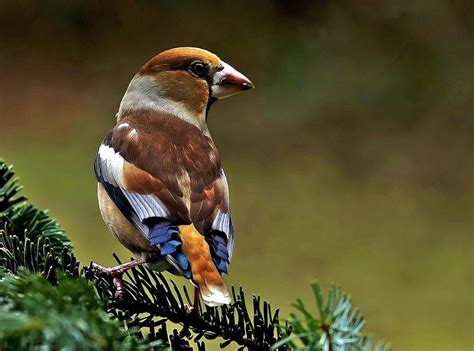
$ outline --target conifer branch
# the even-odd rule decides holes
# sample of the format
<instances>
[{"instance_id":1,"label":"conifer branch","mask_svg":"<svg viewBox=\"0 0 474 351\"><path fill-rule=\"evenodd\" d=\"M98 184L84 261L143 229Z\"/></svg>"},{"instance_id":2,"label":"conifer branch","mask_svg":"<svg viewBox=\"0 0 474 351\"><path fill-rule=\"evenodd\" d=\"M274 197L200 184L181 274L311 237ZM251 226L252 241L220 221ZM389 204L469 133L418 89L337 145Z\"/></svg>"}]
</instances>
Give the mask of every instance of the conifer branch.
<instances>
[{"instance_id":1,"label":"conifer branch","mask_svg":"<svg viewBox=\"0 0 474 351\"><path fill-rule=\"evenodd\" d=\"M116 300L112 278L85 267L79 273L79 265L73 253L70 240L55 220L43 211L25 203L26 198L18 195L20 188L11 167L0 161L0 349L8 351L28 348L80 350L110 349L131 350L161 350L192 351L194 346L199 351L205 351L205 340L221 338L221 348L236 343L238 350L262 351L274 350L349 351L389 351L388 347L362 335L364 318L352 305L351 299L336 288L331 288L325 301L319 284L312 285L318 311L317 317L298 299L293 306L297 311L285 322L280 321L278 309L273 310L269 304L254 295L251 308L247 307L244 291L232 289L234 303L218 308L204 307L201 316L187 313L184 308L185 303L191 304L188 292L160 274L141 266L128 271L124 299ZM168 333L168 321L182 326Z\"/></svg>"},{"instance_id":2,"label":"conifer branch","mask_svg":"<svg viewBox=\"0 0 474 351\"><path fill-rule=\"evenodd\" d=\"M290 314L288 321L293 333L281 339L272 346L274 350L283 345L288 345L292 350L325 351L389 351L390 347L382 343L374 343L373 339L362 335L362 330L365 324L365 320L358 309L354 308L350 296L342 292L341 289L333 286L329 290L325 301L323 291L319 283L313 283L311 286L314 295L318 313L317 315L313 313L307 308L301 299L297 299L292 305L296 312Z\"/></svg>"},{"instance_id":3,"label":"conifer branch","mask_svg":"<svg viewBox=\"0 0 474 351\"><path fill-rule=\"evenodd\" d=\"M18 179L15 176L12 165L6 165L0 158L0 214L10 209L15 205L22 202L26 201L26 197L20 196L16 197L19 192L22 188L18 183Z\"/></svg>"},{"instance_id":4,"label":"conifer branch","mask_svg":"<svg viewBox=\"0 0 474 351\"><path fill-rule=\"evenodd\" d=\"M73 251L72 243L55 219L49 216L47 211L38 209L29 204L25 203L26 197L17 195L22 188L18 183L18 178L15 177L12 166L7 166L0 158L0 221L2 225L0 229L10 235L16 235L23 243L27 238L34 243L39 239L48 239L50 247L56 256L60 256L64 248L71 252Z\"/></svg>"},{"instance_id":5,"label":"conifer branch","mask_svg":"<svg viewBox=\"0 0 474 351\"><path fill-rule=\"evenodd\" d=\"M172 280L168 281L161 273L157 273L141 266L127 272L128 280L125 289L125 297L121 300L114 299L115 289L111 277L97 272L90 268L84 268L86 277L95 282L99 295L110 301L108 307L109 312L117 318L126 321L128 325L151 329L167 320L184 326L181 334L195 341L220 337L224 340L220 345L224 347L235 341L239 346L239 350L246 348L252 351L256 350L263 351L268 350L285 334L290 331L280 324L278 309L273 312L269 303L253 296L253 312L250 312L246 304L244 291L241 287L238 293L232 287L233 303L229 305L218 308L205 307L200 316L187 313L184 308L185 303L192 304L185 288L182 292ZM287 346L283 345L276 350L288 350ZM119 264L122 262L115 256Z\"/></svg>"}]
</instances>

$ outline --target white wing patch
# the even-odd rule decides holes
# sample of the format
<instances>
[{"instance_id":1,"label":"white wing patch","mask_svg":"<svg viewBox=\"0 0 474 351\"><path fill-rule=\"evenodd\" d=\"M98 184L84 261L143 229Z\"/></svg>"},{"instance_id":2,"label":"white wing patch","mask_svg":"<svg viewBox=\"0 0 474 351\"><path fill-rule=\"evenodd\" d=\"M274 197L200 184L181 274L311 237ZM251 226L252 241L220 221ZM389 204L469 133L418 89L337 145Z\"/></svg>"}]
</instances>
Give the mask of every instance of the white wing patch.
<instances>
[{"instance_id":1,"label":"white wing patch","mask_svg":"<svg viewBox=\"0 0 474 351\"><path fill-rule=\"evenodd\" d=\"M124 177L123 173L124 165L124 161L123 157L112 148L106 145L101 144L99 151L99 155L101 175L104 180L111 184L115 186L122 187L124 186Z\"/></svg>"},{"instance_id":2,"label":"white wing patch","mask_svg":"<svg viewBox=\"0 0 474 351\"><path fill-rule=\"evenodd\" d=\"M152 195L145 195L127 191L123 189L121 189L127 199L131 205L134 209L138 216L142 221L147 218L156 217L160 217L165 218L169 216L169 212L164 205L156 196Z\"/></svg>"},{"instance_id":3,"label":"white wing patch","mask_svg":"<svg viewBox=\"0 0 474 351\"><path fill-rule=\"evenodd\" d=\"M113 148L103 144L99 147L98 157L101 179L114 186L119 188L138 217L142 221L147 218L158 217L166 218L169 216L169 212L165 205L155 195L149 194L141 194L126 190L124 176L123 172L125 159L117 152Z\"/></svg>"},{"instance_id":4,"label":"white wing patch","mask_svg":"<svg viewBox=\"0 0 474 351\"><path fill-rule=\"evenodd\" d=\"M218 230L224 233L228 236L231 231L230 221L231 221L230 217L230 213L224 213L219 210L218 210L215 216L214 220L212 224L212 229L217 230Z\"/></svg>"},{"instance_id":5,"label":"white wing patch","mask_svg":"<svg viewBox=\"0 0 474 351\"><path fill-rule=\"evenodd\" d=\"M228 212L222 212L218 210L213 221L212 225L212 229L220 231L226 234L227 238L227 248L229 255L229 260L231 259L233 251L234 237L232 221L230 209L229 205L230 201L229 196L229 192L227 180L224 171L222 171L221 179L224 185L224 200L227 205Z\"/></svg>"}]
</instances>

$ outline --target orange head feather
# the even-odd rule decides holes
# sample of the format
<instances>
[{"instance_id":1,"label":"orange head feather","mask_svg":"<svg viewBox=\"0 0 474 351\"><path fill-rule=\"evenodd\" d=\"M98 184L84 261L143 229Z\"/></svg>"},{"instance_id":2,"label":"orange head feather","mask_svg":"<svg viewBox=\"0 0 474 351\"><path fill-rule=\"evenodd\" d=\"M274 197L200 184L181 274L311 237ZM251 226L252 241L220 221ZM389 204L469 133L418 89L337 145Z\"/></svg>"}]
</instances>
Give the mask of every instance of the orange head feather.
<instances>
[{"instance_id":1,"label":"orange head feather","mask_svg":"<svg viewBox=\"0 0 474 351\"><path fill-rule=\"evenodd\" d=\"M253 84L246 77L226 63L213 53L199 48L183 47L167 50L157 55L147 62L139 71L130 84L124 97L119 111L118 118L128 111L135 109L158 109L172 114L198 127L203 131L207 130L206 123L206 115L210 105L216 100L235 94L241 91L253 88Z\"/></svg>"}]
</instances>

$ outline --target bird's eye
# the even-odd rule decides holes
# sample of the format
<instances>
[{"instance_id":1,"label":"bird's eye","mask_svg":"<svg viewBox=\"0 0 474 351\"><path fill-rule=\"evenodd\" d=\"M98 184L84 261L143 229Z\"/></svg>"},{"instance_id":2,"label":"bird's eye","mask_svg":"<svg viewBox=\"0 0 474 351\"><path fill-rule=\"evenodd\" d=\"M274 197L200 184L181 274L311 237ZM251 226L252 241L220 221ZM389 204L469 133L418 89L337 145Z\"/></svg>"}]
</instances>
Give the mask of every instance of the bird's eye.
<instances>
[{"instance_id":1,"label":"bird's eye","mask_svg":"<svg viewBox=\"0 0 474 351\"><path fill-rule=\"evenodd\" d=\"M195 75L201 78L205 77L208 73L209 72L209 68L207 64L203 62L199 61L194 61L190 66L190 71Z\"/></svg>"}]
</instances>

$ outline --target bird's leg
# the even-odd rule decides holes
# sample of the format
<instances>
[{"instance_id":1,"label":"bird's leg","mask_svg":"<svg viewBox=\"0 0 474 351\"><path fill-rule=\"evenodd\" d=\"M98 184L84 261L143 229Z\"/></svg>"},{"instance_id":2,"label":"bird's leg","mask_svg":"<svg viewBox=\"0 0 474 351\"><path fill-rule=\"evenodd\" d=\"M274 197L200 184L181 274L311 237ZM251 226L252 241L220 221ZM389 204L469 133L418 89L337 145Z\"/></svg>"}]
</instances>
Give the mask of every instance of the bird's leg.
<instances>
[{"instance_id":1,"label":"bird's leg","mask_svg":"<svg viewBox=\"0 0 474 351\"><path fill-rule=\"evenodd\" d=\"M195 313L199 316L201 315L200 304L200 289L199 287L195 287L194 298L193 308Z\"/></svg>"},{"instance_id":2,"label":"bird's leg","mask_svg":"<svg viewBox=\"0 0 474 351\"><path fill-rule=\"evenodd\" d=\"M94 268L94 269L113 276L119 275L123 275L126 271L134 267L145 263L145 260L141 259L136 259L129 262L124 263L114 267L109 268L107 267L102 266L94 262L91 263L92 268Z\"/></svg>"},{"instance_id":3,"label":"bird's leg","mask_svg":"<svg viewBox=\"0 0 474 351\"><path fill-rule=\"evenodd\" d=\"M124 284L122 278L123 274L128 270L134 267L145 263L145 260L141 259L136 259L134 260L114 267L108 268L100 265L94 262L91 263L91 267L96 270L113 277L113 282L116 289L115 298L119 299L123 299L124 289Z\"/></svg>"},{"instance_id":4,"label":"bird's leg","mask_svg":"<svg viewBox=\"0 0 474 351\"><path fill-rule=\"evenodd\" d=\"M198 318L201 314L200 305L200 291L199 287L195 287L193 305L191 306L187 304L185 304L184 308L187 314L194 314L198 316Z\"/></svg>"}]
</instances>

